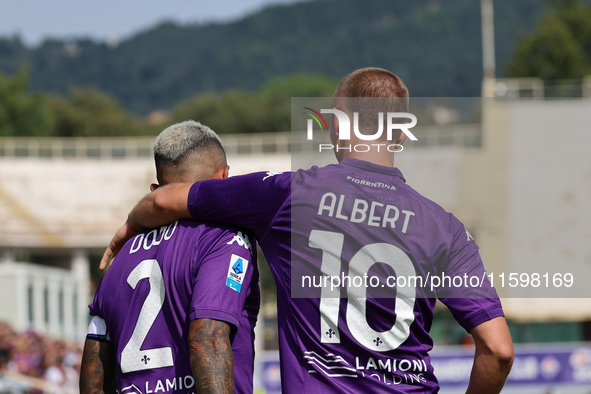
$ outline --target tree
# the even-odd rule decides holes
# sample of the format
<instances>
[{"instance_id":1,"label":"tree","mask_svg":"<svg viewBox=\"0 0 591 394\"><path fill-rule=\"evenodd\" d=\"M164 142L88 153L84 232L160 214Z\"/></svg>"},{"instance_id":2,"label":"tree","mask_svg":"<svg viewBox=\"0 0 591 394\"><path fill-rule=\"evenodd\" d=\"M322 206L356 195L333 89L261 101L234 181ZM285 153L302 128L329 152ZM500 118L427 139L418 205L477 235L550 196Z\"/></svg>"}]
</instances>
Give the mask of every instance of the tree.
<instances>
[{"instance_id":1,"label":"tree","mask_svg":"<svg viewBox=\"0 0 591 394\"><path fill-rule=\"evenodd\" d=\"M43 95L29 93L27 90L29 78L27 70L23 69L16 76L12 77L7 76L0 72L0 136L46 136L51 134L52 125L51 114L46 106Z\"/></svg>"},{"instance_id":2,"label":"tree","mask_svg":"<svg viewBox=\"0 0 591 394\"><path fill-rule=\"evenodd\" d=\"M513 77L539 77L546 80L581 78L591 73L591 5L584 3L579 0L570 0L565 2L554 2L554 7L548 9L539 22L535 31L522 37L516 46L513 59L507 67L508 74Z\"/></svg>"},{"instance_id":3,"label":"tree","mask_svg":"<svg viewBox=\"0 0 591 394\"><path fill-rule=\"evenodd\" d=\"M83 90L73 90L67 98L56 96L51 97L48 104L54 119L54 135L64 137L91 137L124 136L148 134L146 128L142 126L141 122L125 112L119 103L113 97L93 89L85 89Z\"/></svg>"},{"instance_id":4,"label":"tree","mask_svg":"<svg viewBox=\"0 0 591 394\"><path fill-rule=\"evenodd\" d=\"M146 115L155 110L167 110L197 94L214 91L220 94L237 89L256 91L270 78L299 73L328 74L338 80L355 69L367 66L383 67L399 75L407 83L412 96L472 96L480 94L481 74L480 6L478 1L470 0L444 1L370 0L345 0L333 1L315 0L278 4L231 22L184 24L169 22L142 31L116 44L85 39L47 40L34 48L27 48L16 39L0 40L0 70L13 73L24 64L31 66L31 89L67 95L71 87L93 86L118 98L128 110L139 115ZM542 13L544 2L539 0L495 1L496 39L497 62L504 65L511 59L518 32L533 30L535 19ZM553 0L561 3L569 0Z\"/></svg>"},{"instance_id":5,"label":"tree","mask_svg":"<svg viewBox=\"0 0 591 394\"><path fill-rule=\"evenodd\" d=\"M272 79L264 84L261 89L262 96L283 97L332 97L333 94L339 81L337 78L321 75L293 74Z\"/></svg>"},{"instance_id":6,"label":"tree","mask_svg":"<svg viewBox=\"0 0 591 394\"><path fill-rule=\"evenodd\" d=\"M137 119L126 113L121 106L113 97L93 89L73 90L67 98L56 96L47 96L40 93L32 93L27 90L29 80L28 71L24 68L13 78L0 73L0 136L58 136L62 137L119 136L153 134L153 130L146 127Z\"/></svg>"},{"instance_id":7,"label":"tree","mask_svg":"<svg viewBox=\"0 0 591 394\"><path fill-rule=\"evenodd\" d=\"M272 79L265 84L257 94L243 90L233 90L223 94L206 93L180 103L173 109L171 121L176 122L192 119L207 125L219 133L258 133L284 131L289 131L291 127L291 97L331 97L339 81L332 78L323 76L298 74Z\"/></svg>"}]
</instances>

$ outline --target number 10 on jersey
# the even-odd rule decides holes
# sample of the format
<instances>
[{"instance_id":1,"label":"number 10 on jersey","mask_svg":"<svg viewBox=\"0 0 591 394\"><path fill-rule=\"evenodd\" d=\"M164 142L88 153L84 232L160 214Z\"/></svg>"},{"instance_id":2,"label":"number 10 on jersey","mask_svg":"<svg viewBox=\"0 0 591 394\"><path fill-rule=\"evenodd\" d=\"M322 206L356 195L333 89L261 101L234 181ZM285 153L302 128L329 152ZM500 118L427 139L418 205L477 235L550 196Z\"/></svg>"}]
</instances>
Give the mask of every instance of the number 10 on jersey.
<instances>
[{"instance_id":1,"label":"number 10 on jersey","mask_svg":"<svg viewBox=\"0 0 591 394\"><path fill-rule=\"evenodd\" d=\"M410 326L414 320L414 308L416 291L413 287L397 288L395 310L396 317L395 321L390 329L382 332L373 330L369 325L367 319L367 289L363 287L356 287L352 284L356 281L349 280L347 284L347 303L345 321L351 334L356 341L367 349L382 352L393 350L399 347L410 335ZM416 275L414 265L406 253L396 246L386 243L373 243L364 246L355 253L349 262L348 273L349 277L366 275L370 268L377 263L385 263L393 269L398 276L407 276ZM322 250L321 275L331 277L340 277L343 262L341 258L345 236L341 233L317 230L312 230L309 239L309 247ZM341 289L327 286L321 288L320 311L320 335L322 343L341 343L341 333L339 326L339 308L341 300Z\"/></svg>"}]
</instances>

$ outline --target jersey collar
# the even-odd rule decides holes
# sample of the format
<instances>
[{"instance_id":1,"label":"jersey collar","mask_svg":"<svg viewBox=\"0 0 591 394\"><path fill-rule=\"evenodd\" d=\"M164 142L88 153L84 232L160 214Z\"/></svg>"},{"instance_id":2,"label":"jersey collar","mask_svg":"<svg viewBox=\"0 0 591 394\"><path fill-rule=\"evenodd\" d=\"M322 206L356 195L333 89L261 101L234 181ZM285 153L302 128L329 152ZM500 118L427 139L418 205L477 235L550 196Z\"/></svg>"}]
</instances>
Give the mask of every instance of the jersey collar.
<instances>
[{"instance_id":1,"label":"jersey collar","mask_svg":"<svg viewBox=\"0 0 591 394\"><path fill-rule=\"evenodd\" d=\"M395 167L387 167L375 164L367 161L351 158L345 158L339 163L342 165L355 167L363 170L386 175L391 176L395 176L401 178L406 184L406 181L403 175L399 169Z\"/></svg>"}]
</instances>

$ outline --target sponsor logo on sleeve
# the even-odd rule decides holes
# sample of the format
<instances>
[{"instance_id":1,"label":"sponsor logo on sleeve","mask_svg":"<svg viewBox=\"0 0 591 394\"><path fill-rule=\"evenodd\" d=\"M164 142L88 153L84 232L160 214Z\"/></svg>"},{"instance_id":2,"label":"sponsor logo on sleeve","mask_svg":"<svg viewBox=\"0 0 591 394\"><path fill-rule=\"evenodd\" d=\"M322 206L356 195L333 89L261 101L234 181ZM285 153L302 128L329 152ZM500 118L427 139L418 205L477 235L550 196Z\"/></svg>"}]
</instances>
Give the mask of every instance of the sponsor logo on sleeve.
<instances>
[{"instance_id":1,"label":"sponsor logo on sleeve","mask_svg":"<svg viewBox=\"0 0 591 394\"><path fill-rule=\"evenodd\" d=\"M232 254L231 257L227 275L226 286L227 286L240 293L244 279L249 262L249 261L242 257L234 254Z\"/></svg>"},{"instance_id":2,"label":"sponsor logo on sleeve","mask_svg":"<svg viewBox=\"0 0 591 394\"><path fill-rule=\"evenodd\" d=\"M231 245L235 243L236 242L238 246L241 246L248 250L252 250L250 241L249 240L248 235L243 233L240 231L238 231L231 241L228 242L227 245Z\"/></svg>"},{"instance_id":3,"label":"sponsor logo on sleeve","mask_svg":"<svg viewBox=\"0 0 591 394\"><path fill-rule=\"evenodd\" d=\"M282 174L282 172L276 172L268 171L263 179L264 182L267 179L276 175Z\"/></svg>"}]
</instances>

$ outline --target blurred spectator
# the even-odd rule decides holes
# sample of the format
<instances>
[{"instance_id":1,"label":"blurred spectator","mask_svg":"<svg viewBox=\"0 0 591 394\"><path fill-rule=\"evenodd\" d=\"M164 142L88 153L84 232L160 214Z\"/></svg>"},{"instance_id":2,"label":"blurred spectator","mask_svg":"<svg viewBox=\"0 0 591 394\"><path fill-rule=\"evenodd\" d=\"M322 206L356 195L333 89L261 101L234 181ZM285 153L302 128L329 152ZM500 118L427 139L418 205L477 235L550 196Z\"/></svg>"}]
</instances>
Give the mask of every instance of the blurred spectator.
<instances>
[{"instance_id":1,"label":"blurred spectator","mask_svg":"<svg viewBox=\"0 0 591 394\"><path fill-rule=\"evenodd\" d=\"M17 333L6 323L0 322L0 371L9 371L35 378L42 379L56 386L76 388L78 384L79 372L82 350L78 344L55 339L32 331Z\"/></svg>"}]
</instances>

